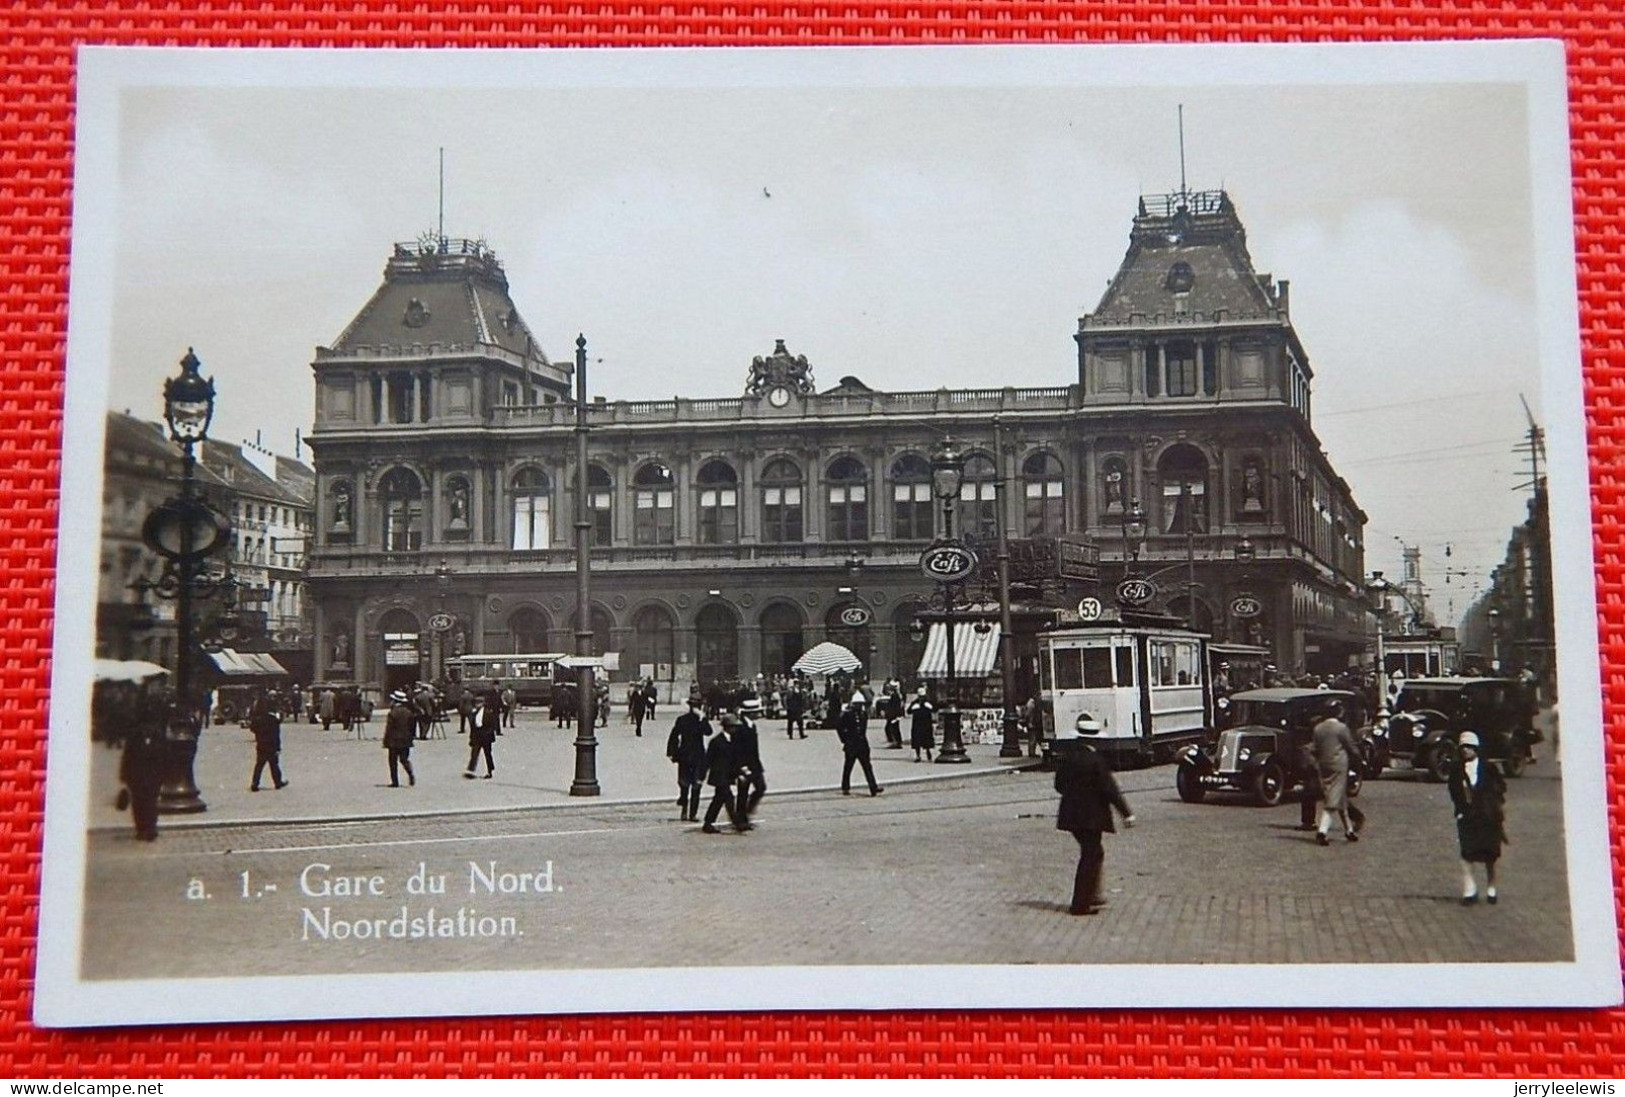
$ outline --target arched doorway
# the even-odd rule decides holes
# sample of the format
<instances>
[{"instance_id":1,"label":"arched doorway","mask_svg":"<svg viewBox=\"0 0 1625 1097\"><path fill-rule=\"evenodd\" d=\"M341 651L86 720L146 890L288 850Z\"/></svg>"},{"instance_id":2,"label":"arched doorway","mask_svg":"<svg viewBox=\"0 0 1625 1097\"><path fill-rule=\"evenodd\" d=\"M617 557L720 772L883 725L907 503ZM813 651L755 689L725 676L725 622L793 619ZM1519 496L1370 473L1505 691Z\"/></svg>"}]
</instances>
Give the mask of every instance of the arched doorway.
<instances>
[{"instance_id":1,"label":"arched doorway","mask_svg":"<svg viewBox=\"0 0 1625 1097\"><path fill-rule=\"evenodd\" d=\"M613 619L610 612L596 602L591 608L592 648L591 654L600 655L612 650L612 639ZM576 641L575 633L579 626L579 613L572 612L569 622L570 633L567 646L574 654Z\"/></svg>"},{"instance_id":2,"label":"arched doorway","mask_svg":"<svg viewBox=\"0 0 1625 1097\"><path fill-rule=\"evenodd\" d=\"M1169 448L1158 461L1158 473L1161 484L1162 532L1175 534L1202 533L1208 531L1208 462L1199 449L1187 443L1179 443Z\"/></svg>"},{"instance_id":3,"label":"arched doorway","mask_svg":"<svg viewBox=\"0 0 1625 1097\"><path fill-rule=\"evenodd\" d=\"M836 604L830 609L825 618L825 638L850 650L863 664L860 676L872 675L876 648L872 626L872 614L867 607L854 600Z\"/></svg>"},{"instance_id":4,"label":"arched doorway","mask_svg":"<svg viewBox=\"0 0 1625 1097\"><path fill-rule=\"evenodd\" d=\"M1189 595L1180 595L1169 599L1167 613L1179 618L1195 631L1214 635L1214 613L1202 598Z\"/></svg>"},{"instance_id":5,"label":"arched doorway","mask_svg":"<svg viewBox=\"0 0 1625 1097\"><path fill-rule=\"evenodd\" d=\"M802 615L796 607L779 601L763 610L760 620L762 643L762 670L764 674L789 676L794 663L805 651Z\"/></svg>"},{"instance_id":6,"label":"arched doorway","mask_svg":"<svg viewBox=\"0 0 1625 1097\"><path fill-rule=\"evenodd\" d=\"M421 677L420 625L416 616L405 609L393 609L383 615L378 625L381 659L379 678L386 693L398 689L407 689Z\"/></svg>"},{"instance_id":7,"label":"arched doorway","mask_svg":"<svg viewBox=\"0 0 1625 1097\"><path fill-rule=\"evenodd\" d=\"M548 617L540 608L526 606L515 610L508 620L508 625L513 653L538 653L548 650L548 636L552 626Z\"/></svg>"},{"instance_id":8,"label":"arched doorway","mask_svg":"<svg viewBox=\"0 0 1625 1097\"><path fill-rule=\"evenodd\" d=\"M670 610L661 605L649 605L640 609L633 617L633 643L628 662L630 673L638 678L652 678L658 682L669 682L675 677L675 621Z\"/></svg>"},{"instance_id":9,"label":"arched doorway","mask_svg":"<svg viewBox=\"0 0 1625 1097\"><path fill-rule=\"evenodd\" d=\"M924 606L917 602L905 602L894 610L892 616L895 655L893 675L906 684L910 684L915 678L926 648L927 631L922 624L917 637L911 630Z\"/></svg>"},{"instance_id":10,"label":"arched doorway","mask_svg":"<svg viewBox=\"0 0 1625 1097\"><path fill-rule=\"evenodd\" d=\"M714 681L724 682L738 678L738 623L732 612L722 604L712 603L701 609L695 619L697 658L697 676L703 688Z\"/></svg>"}]
</instances>

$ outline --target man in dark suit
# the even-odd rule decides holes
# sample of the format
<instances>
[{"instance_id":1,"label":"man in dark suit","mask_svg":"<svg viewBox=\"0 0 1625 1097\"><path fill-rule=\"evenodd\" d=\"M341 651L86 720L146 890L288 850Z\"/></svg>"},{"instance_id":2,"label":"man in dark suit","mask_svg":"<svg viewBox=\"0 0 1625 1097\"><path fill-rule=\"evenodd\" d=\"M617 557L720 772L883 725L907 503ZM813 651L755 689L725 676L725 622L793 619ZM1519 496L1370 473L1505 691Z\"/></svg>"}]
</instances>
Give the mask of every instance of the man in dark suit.
<instances>
[{"instance_id":1,"label":"man in dark suit","mask_svg":"<svg viewBox=\"0 0 1625 1097\"><path fill-rule=\"evenodd\" d=\"M707 739L714 730L701 714L703 699L698 695L690 695L687 711L677 719L669 736L666 748L667 757L676 764L679 789L678 805L682 811L682 821L697 821L701 789L707 773Z\"/></svg>"},{"instance_id":2,"label":"man in dark suit","mask_svg":"<svg viewBox=\"0 0 1625 1097\"><path fill-rule=\"evenodd\" d=\"M741 830L752 829L750 818L766 791L765 770L761 759L756 721L762 715L762 705L759 698L752 696L740 701L739 725L734 735L735 759L740 773L736 795L736 809Z\"/></svg>"},{"instance_id":3,"label":"man in dark suit","mask_svg":"<svg viewBox=\"0 0 1625 1097\"><path fill-rule=\"evenodd\" d=\"M732 714L724 714L721 719L720 730L714 735L706 753L706 780L714 791L702 828L703 832L711 834L720 833L714 822L724 808L737 829L742 829L733 799L733 787L738 775L738 767L734 753L733 735L738 726L738 717Z\"/></svg>"},{"instance_id":4,"label":"man in dark suit","mask_svg":"<svg viewBox=\"0 0 1625 1097\"><path fill-rule=\"evenodd\" d=\"M1123 797L1105 760L1085 741L1069 741L1059 755L1054 785L1061 798L1056 829L1072 832L1080 850L1069 914L1092 915L1105 903L1099 891L1104 859L1102 834L1115 831L1113 808L1122 815L1126 826L1132 826L1136 819ZM1084 721L1078 728L1085 734L1098 734L1100 725Z\"/></svg>"},{"instance_id":5,"label":"man in dark suit","mask_svg":"<svg viewBox=\"0 0 1625 1097\"><path fill-rule=\"evenodd\" d=\"M851 773L855 764L860 765L867 780L871 796L876 796L885 791L876 782L870 758L870 748L866 735L865 703L862 694L854 694L837 722L837 730L845 758L842 776L842 795L849 795Z\"/></svg>"},{"instance_id":6,"label":"man in dark suit","mask_svg":"<svg viewBox=\"0 0 1625 1097\"><path fill-rule=\"evenodd\" d=\"M259 792L262 772L268 765L275 788L280 790L290 783L284 779L279 762L281 739L281 719L276 703L270 695L262 695L257 701L250 722L250 729L254 735L256 744L256 757L251 779L250 792Z\"/></svg>"}]
</instances>

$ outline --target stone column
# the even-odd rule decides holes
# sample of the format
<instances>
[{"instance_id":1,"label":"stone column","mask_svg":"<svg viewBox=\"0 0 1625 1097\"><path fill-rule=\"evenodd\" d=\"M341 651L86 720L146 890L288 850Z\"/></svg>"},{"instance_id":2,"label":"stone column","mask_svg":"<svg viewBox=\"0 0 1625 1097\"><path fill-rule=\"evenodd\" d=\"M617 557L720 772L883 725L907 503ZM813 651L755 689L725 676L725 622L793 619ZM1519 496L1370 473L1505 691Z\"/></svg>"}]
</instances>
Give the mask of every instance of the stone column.
<instances>
[{"instance_id":1,"label":"stone column","mask_svg":"<svg viewBox=\"0 0 1625 1097\"><path fill-rule=\"evenodd\" d=\"M755 544L760 540L761 520L761 501L756 486L756 452L747 450L739 451L740 462L738 490L739 539L742 544Z\"/></svg>"},{"instance_id":2,"label":"stone column","mask_svg":"<svg viewBox=\"0 0 1625 1097\"><path fill-rule=\"evenodd\" d=\"M817 450L806 450L801 453L805 477L803 488L803 510L804 540L808 543L816 543L824 540L825 516L828 507L827 490L822 456Z\"/></svg>"},{"instance_id":3,"label":"stone column","mask_svg":"<svg viewBox=\"0 0 1625 1097\"><path fill-rule=\"evenodd\" d=\"M673 473L675 545L693 545L697 539L697 524L698 501L694 481L694 455L691 450L678 454Z\"/></svg>"}]
</instances>

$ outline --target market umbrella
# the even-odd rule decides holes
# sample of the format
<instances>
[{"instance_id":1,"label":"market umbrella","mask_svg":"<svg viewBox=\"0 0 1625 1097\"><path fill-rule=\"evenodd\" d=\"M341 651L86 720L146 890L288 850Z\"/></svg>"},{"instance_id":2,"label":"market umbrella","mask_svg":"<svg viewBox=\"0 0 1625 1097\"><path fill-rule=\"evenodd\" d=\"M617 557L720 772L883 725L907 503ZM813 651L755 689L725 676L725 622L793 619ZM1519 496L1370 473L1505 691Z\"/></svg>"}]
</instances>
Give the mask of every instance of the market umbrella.
<instances>
[{"instance_id":1,"label":"market umbrella","mask_svg":"<svg viewBox=\"0 0 1625 1097\"><path fill-rule=\"evenodd\" d=\"M816 674L828 674L839 671L853 671L861 667L862 663L849 649L836 643L827 641L818 644L800 657L793 666L792 670L797 673Z\"/></svg>"}]
</instances>

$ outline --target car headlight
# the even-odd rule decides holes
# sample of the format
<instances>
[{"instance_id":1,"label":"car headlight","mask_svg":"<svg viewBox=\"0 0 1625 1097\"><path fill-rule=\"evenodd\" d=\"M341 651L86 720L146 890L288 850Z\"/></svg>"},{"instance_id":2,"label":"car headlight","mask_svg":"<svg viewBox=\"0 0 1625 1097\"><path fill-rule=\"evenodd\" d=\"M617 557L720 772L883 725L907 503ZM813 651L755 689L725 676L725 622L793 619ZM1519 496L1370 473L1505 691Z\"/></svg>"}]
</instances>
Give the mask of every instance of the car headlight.
<instances>
[{"instance_id":1,"label":"car headlight","mask_svg":"<svg viewBox=\"0 0 1625 1097\"><path fill-rule=\"evenodd\" d=\"M1076 730L1081 734L1091 735L1099 733L1102 729L1101 724L1090 714L1086 712L1080 714L1075 721Z\"/></svg>"},{"instance_id":2,"label":"car headlight","mask_svg":"<svg viewBox=\"0 0 1625 1097\"><path fill-rule=\"evenodd\" d=\"M1252 754L1251 750L1248 748L1242 748L1238 753L1238 762L1245 762L1249 760Z\"/></svg>"}]
</instances>

